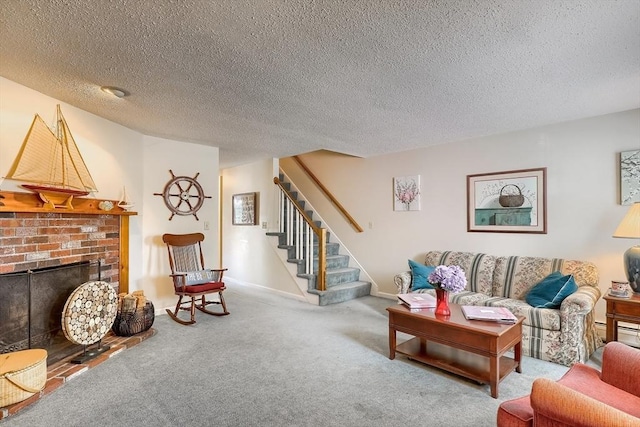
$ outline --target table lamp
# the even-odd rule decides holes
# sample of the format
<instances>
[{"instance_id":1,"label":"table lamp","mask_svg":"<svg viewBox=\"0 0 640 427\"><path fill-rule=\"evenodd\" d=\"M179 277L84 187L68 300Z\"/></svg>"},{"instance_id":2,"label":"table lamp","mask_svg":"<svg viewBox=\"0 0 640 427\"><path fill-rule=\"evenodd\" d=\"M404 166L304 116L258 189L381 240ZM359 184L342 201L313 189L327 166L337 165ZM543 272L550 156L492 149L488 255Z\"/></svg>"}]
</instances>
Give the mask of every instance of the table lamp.
<instances>
[{"instance_id":1,"label":"table lamp","mask_svg":"<svg viewBox=\"0 0 640 427\"><path fill-rule=\"evenodd\" d=\"M613 237L622 238L627 238L640 239L640 202L636 202L631 207L614 232ZM640 240L637 245L633 246L626 251L623 258L625 271L630 287L635 293L640 294Z\"/></svg>"}]
</instances>

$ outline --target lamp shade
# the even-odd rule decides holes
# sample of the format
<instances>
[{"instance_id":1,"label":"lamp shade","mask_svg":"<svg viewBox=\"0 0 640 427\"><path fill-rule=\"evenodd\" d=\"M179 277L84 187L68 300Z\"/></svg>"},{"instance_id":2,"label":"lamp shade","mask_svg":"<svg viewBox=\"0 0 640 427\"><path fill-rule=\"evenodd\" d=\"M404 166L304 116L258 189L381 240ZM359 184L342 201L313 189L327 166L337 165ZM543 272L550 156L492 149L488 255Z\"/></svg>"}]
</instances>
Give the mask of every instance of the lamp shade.
<instances>
[{"instance_id":1,"label":"lamp shade","mask_svg":"<svg viewBox=\"0 0 640 427\"><path fill-rule=\"evenodd\" d=\"M640 245L635 245L627 250L624 254L623 259L625 271L630 287L635 293L640 294ZM640 239L640 202L636 202L631 207L615 231L612 237L627 238L631 238Z\"/></svg>"},{"instance_id":2,"label":"lamp shade","mask_svg":"<svg viewBox=\"0 0 640 427\"><path fill-rule=\"evenodd\" d=\"M635 202L631 207L614 232L613 237L624 238L640 238L640 202Z\"/></svg>"}]
</instances>

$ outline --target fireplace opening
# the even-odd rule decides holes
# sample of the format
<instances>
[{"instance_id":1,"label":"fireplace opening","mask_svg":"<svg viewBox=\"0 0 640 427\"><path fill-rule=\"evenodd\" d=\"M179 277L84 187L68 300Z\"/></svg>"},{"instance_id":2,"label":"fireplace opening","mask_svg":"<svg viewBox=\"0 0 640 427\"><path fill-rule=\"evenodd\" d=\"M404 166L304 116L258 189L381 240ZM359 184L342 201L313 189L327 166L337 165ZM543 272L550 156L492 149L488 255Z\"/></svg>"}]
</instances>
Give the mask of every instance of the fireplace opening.
<instances>
[{"instance_id":1,"label":"fireplace opening","mask_svg":"<svg viewBox=\"0 0 640 427\"><path fill-rule=\"evenodd\" d=\"M97 274L92 275L100 280L100 263L88 261L20 272L0 274L0 353L4 353L33 348L42 348L48 351L47 364L51 364L82 351L84 346L74 344L67 340L62 329L62 313L67 299L77 287L90 280L92 268L97 267Z\"/></svg>"}]
</instances>

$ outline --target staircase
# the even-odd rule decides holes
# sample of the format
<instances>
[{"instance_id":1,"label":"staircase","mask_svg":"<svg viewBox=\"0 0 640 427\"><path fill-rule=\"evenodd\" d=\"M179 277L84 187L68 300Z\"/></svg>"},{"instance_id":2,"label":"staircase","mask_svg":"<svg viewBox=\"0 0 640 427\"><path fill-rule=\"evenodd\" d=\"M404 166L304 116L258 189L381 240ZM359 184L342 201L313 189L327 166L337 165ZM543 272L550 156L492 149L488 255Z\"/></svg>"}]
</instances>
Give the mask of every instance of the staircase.
<instances>
[{"instance_id":1,"label":"staircase","mask_svg":"<svg viewBox=\"0 0 640 427\"><path fill-rule=\"evenodd\" d=\"M331 241L331 233L327 231L326 258L326 278L325 282L326 290L318 290L316 282L318 267L318 247L317 240L314 234L312 255L313 259L311 271L307 272L307 262L304 258L304 250L302 256L297 255L298 251L295 245L287 243L287 226L280 232L268 232L267 235L278 237L278 248L287 251L287 262L297 265L297 277L307 281L306 292L317 295L321 306L338 303L364 296L370 295L371 283L360 279L361 272L359 268L350 266L351 256L340 253L341 247L339 243ZM305 208L307 204L304 200L300 198L297 191L291 189L291 184L285 181L284 175L280 174L280 180L284 188L292 198L296 200L310 218L314 218L314 212ZM285 205L281 208L280 217L281 224L286 224L287 212L294 205ZM298 219L295 215L289 227L292 231L296 229ZM322 222L314 219L315 226L322 227Z\"/></svg>"}]
</instances>

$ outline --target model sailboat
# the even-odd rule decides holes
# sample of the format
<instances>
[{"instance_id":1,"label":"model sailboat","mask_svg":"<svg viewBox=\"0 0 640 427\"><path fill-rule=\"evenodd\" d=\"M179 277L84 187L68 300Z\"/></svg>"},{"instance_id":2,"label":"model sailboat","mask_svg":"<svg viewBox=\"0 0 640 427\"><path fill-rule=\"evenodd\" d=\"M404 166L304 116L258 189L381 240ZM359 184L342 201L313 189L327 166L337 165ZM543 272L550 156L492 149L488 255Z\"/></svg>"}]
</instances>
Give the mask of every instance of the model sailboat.
<instances>
[{"instance_id":1,"label":"model sailboat","mask_svg":"<svg viewBox=\"0 0 640 427\"><path fill-rule=\"evenodd\" d=\"M46 209L62 208L73 209L72 202L74 196L84 196L97 189L67 125L59 105L57 105L56 123L53 130L49 128L38 114L36 114L17 156L6 178L28 182L34 184L21 184L25 188L38 194Z\"/></svg>"},{"instance_id":2,"label":"model sailboat","mask_svg":"<svg viewBox=\"0 0 640 427\"><path fill-rule=\"evenodd\" d=\"M134 205L130 200L127 193L126 189L127 188L123 186L123 190L121 199L120 200L117 205L126 211L130 210Z\"/></svg>"}]
</instances>

